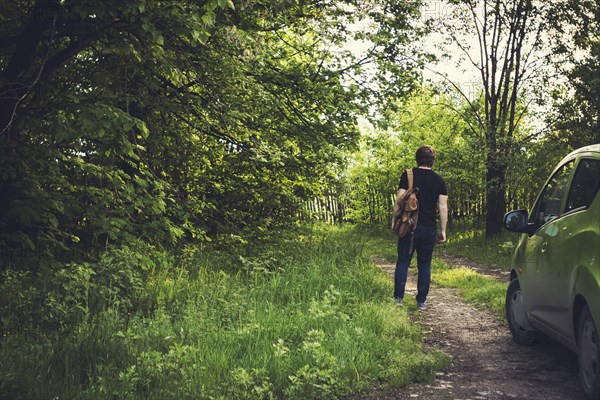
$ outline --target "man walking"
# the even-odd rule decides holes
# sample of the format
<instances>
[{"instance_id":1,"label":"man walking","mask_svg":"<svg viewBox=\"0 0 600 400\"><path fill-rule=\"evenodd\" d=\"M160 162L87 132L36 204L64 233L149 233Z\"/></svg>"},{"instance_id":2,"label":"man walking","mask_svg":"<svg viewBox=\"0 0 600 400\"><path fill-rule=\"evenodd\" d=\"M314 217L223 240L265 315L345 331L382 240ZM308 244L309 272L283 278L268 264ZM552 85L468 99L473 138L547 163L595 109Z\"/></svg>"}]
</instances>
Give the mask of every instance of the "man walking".
<instances>
[{"instance_id":1,"label":"man walking","mask_svg":"<svg viewBox=\"0 0 600 400\"><path fill-rule=\"evenodd\" d=\"M418 276L416 301L419 309L424 311L427 307L427 296L429 291L433 250L436 243L443 243L446 239L446 232L448 205L447 187L443 178L432 170L436 155L434 149L430 146L424 145L419 148L416 153L417 168L413 168L413 186L419 188L417 198L419 202L418 221L414 234L412 247L417 254ZM398 303L402 305L409 266L412 258L410 234L398 240L398 256L395 273L394 297ZM402 196L408 188L408 178L405 170L401 177L399 187L398 196ZM440 229L436 235L436 207L439 211L440 221Z\"/></svg>"}]
</instances>

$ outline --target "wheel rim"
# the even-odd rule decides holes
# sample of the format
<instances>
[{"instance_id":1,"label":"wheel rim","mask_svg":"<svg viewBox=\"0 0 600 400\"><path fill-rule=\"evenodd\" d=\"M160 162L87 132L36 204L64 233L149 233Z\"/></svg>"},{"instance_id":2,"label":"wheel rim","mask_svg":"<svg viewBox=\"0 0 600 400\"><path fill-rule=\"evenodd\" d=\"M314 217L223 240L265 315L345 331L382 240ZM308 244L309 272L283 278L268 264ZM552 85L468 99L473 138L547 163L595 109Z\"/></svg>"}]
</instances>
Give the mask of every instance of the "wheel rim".
<instances>
[{"instance_id":1,"label":"wheel rim","mask_svg":"<svg viewBox=\"0 0 600 400\"><path fill-rule=\"evenodd\" d=\"M598 358L600 342L599 344L598 335L591 319L586 319L586 320L582 328L580 343L580 351L579 355L580 361L580 372L587 387L592 387L594 382L598 379L600 361Z\"/></svg>"},{"instance_id":2,"label":"wheel rim","mask_svg":"<svg viewBox=\"0 0 600 400\"><path fill-rule=\"evenodd\" d=\"M517 289L513 294L511 298L510 308L511 316L515 326L519 332L525 332L530 330L529 322L528 322L523 301L523 297L521 291Z\"/></svg>"}]
</instances>

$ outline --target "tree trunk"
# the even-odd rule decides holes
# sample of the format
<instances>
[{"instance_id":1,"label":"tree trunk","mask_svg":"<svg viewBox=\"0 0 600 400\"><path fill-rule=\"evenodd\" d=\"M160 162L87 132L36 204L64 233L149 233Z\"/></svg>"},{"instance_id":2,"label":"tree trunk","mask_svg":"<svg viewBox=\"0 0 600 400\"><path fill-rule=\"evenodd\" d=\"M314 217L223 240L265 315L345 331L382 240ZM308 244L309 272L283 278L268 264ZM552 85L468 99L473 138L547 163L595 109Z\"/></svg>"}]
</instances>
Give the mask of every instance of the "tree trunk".
<instances>
[{"instance_id":1,"label":"tree trunk","mask_svg":"<svg viewBox=\"0 0 600 400\"><path fill-rule=\"evenodd\" d=\"M505 200L505 168L499 165L497 160L492 157L488 157L486 180L486 237L498 235L502 230L502 223L506 207Z\"/></svg>"}]
</instances>

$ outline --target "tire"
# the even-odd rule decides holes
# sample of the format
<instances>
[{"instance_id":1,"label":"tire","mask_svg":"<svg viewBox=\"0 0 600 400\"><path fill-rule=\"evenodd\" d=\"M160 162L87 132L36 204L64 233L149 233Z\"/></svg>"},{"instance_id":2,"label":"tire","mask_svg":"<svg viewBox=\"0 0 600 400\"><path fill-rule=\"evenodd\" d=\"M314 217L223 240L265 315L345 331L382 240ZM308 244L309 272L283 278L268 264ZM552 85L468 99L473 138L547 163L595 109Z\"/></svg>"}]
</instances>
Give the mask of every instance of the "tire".
<instances>
[{"instance_id":1,"label":"tire","mask_svg":"<svg viewBox=\"0 0 600 400\"><path fill-rule=\"evenodd\" d=\"M600 398L600 338L588 307L585 305L579 317L577 336L579 375L582 388L587 398L596 400Z\"/></svg>"},{"instance_id":2,"label":"tire","mask_svg":"<svg viewBox=\"0 0 600 400\"><path fill-rule=\"evenodd\" d=\"M507 289L505 308L507 322L515 342L524 345L532 345L535 341L538 333L530 326L527 316L524 305L522 293L518 279L514 278L510 283Z\"/></svg>"}]
</instances>

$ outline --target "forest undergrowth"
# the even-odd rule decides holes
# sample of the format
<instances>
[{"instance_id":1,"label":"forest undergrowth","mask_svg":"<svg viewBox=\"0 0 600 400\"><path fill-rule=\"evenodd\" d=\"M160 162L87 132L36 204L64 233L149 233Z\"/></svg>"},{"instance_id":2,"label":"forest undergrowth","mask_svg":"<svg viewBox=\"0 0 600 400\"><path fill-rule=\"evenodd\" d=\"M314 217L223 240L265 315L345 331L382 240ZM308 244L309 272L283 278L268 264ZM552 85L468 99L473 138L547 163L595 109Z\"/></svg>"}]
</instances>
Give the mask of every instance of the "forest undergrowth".
<instances>
[{"instance_id":1,"label":"forest undergrowth","mask_svg":"<svg viewBox=\"0 0 600 400\"><path fill-rule=\"evenodd\" d=\"M396 307L391 297L392 284L385 273L373 267L371 256L390 246L365 228L353 226L335 227L318 225L274 233L270 240L218 249L211 247L190 247L176 256L150 247L120 246L109 251L97 262L68 265L51 281L25 273L4 274L1 287L2 336L0 350L0 397L15 399L121 399L205 398L285 399L335 398L386 382L390 387L425 380L449 363L449 357L440 352L423 353L421 329L408 319L409 309Z\"/></svg>"}]
</instances>

